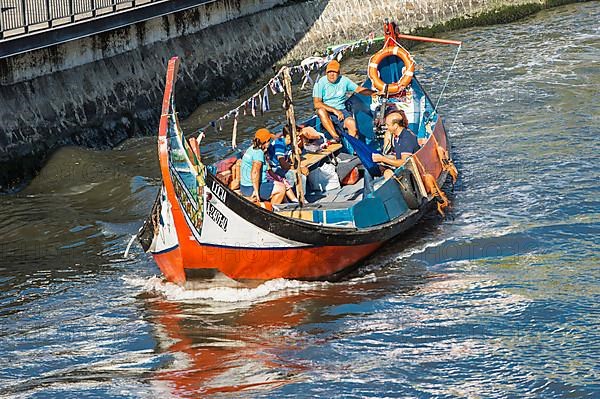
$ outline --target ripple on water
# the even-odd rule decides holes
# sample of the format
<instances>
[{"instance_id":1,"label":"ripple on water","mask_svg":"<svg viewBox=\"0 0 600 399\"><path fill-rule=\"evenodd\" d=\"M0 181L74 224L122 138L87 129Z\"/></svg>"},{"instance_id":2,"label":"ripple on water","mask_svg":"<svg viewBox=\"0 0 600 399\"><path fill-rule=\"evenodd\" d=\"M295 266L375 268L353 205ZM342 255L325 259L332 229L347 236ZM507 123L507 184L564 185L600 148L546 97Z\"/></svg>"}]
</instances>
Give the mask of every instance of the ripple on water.
<instances>
[{"instance_id":1,"label":"ripple on water","mask_svg":"<svg viewBox=\"0 0 600 399\"><path fill-rule=\"evenodd\" d=\"M455 32L449 35L465 43L441 106L461 175L451 194L453 206L443 223L430 218L400 240L393 240L345 281L336 283L278 280L245 286L219 280L181 288L153 275L158 272L153 262L135 247L130 260L120 258L129 238L149 211L160 182L154 137L134 139L111 151L94 151L71 148L58 151L28 189L19 196L0 197L0 352L0 396L43 397L298 397L447 397L595 397L600 392L597 355L600 339L598 234L600 227L598 172L600 167L598 114L600 9L596 1L545 11L523 22ZM423 67L419 75L435 101L453 54L446 46L415 47L414 56ZM229 109L223 101L202 106L184 125L190 132ZM270 113L239 128L239 141L245 146L257 126L275 127L283 117ZM210 136L202 146L206 161L225 155L231 146L222 136ZM344 70L360 81L367 57L344 59ZM311 114L310 91L295 97L299 119Z\"/></svg>"}]
</instances>

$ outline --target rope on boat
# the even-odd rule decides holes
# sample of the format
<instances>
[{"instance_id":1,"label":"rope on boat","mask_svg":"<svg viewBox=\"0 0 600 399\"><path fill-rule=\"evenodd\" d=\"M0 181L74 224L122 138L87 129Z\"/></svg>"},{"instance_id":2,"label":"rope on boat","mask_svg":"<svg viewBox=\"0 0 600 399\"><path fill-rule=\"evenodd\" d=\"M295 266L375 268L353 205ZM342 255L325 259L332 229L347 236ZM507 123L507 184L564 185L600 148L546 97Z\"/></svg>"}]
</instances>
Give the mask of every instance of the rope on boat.
<instances>
[{"instance_id":1,"label":"rope on boat","mask_svg":"<svg viewBox=\"0 0 600 399\"><path fill-rule=\"evenodd\" d=\"M358 41L337 46L333 49L329 48L326 50L331 54L326 54L321 57L310 57L302 61L301 65L297 65L290 67L283 67L263 86L249 98L236 107L196 131L201 135L211 127L216 128L220 133L225 120L233 119L235 127L237 128L237 120L241 112L245 116L249 113L256 117L257 103L261 115L265 112L270 110L270 104L268 96L268 90L274 95L284 92L283 81L283 72L284 68L288 68L290 74L301 73L303 76L303 89L307 82L313 81L310 75L315 68L319 72L327 63L335 58L340 60L345 52L349 50L353 52L355 48L366 44L367 50L372 43L377 40L372 31L367 37ZM234 138L232 145L235 149L236 143Z\"/></svg>"},{"instance_id":2,"label":"rope on boat","mask_svg":"<svg viewBox=\"0 0 600 399\"><path fill-rule=\"evenodd\" d=\"M137 238L138 234L134 234L136 235L132 235L129 241L123 256L123 258L127 258L131 247L135 239Z\"/></svg>"},{"instance_id":3,"label":"rope on boat","mask_svg":"<svg viewBox=\"0 0 600 399\"><path fill-rule=\"evenodd\" d=\"M439 186L435 177L431 174L427 172L424 166L418 157L419 156L413 156L412 159L414 159L418 170L421 177L424 185L428 194L431 194L436 201L437 209L439 214L443 217L445 216L444 210L451 204L447 197L445 193Z\"/></svg>"},{"instance_id":4,"label":"rope on boat","mask_svg":"<svg viewBox=\"0 0 600 399\"><path fill-rule=\"evenodd\" d=\"M462 47L462 44L459 44L453 62L451 66L448 74L438 98L434 109L437 110L440 101L442 97L449 80L450 76L455 65L460 51Z\"/></svg>"}]
</instances>

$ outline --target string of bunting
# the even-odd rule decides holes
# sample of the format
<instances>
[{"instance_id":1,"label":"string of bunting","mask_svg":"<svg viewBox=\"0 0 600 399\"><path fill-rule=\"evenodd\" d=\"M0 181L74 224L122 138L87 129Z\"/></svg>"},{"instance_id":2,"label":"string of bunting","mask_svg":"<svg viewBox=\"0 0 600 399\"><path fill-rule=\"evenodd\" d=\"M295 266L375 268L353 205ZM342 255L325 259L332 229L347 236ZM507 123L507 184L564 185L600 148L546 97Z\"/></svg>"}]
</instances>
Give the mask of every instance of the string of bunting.
<instances>
[{"instance_id":1,"label":"string of bunting","mask_svg":"<svg viewBox=\"0 0 600 399\"><path fill-rule=\"evenodd\" d=\"M222 132L225 121L233 119L232 143L231 141L232 148L237 148L237 135L238 119L242 116L246 116L250 114L255 118L258 112L262 115L271 109L269 95L269 93L274 96L285 91L282 84L284 66L263 86L249 98L243 102L237 107L232 109L215 120L210 121L208 124L198 130L198 135L197 139L199 143L205 137L205 133L209 128L213 128L218 134ZM377 41L383 40L383 37L375 38L373 31L365 38L360 40L331 47L328 47L326 55L319 57L318 56L305 58L299 65L289 67L290 75L302 74L302 80L301 89L303 90L309 83L311 88L319 78L323 67L334 58L340 61L347 51L353 52L355 49L366 46L365 51L369 51L370 46ZM311 75L314 71L318 71L314 80Z\"/></svg>"}]
</instances>

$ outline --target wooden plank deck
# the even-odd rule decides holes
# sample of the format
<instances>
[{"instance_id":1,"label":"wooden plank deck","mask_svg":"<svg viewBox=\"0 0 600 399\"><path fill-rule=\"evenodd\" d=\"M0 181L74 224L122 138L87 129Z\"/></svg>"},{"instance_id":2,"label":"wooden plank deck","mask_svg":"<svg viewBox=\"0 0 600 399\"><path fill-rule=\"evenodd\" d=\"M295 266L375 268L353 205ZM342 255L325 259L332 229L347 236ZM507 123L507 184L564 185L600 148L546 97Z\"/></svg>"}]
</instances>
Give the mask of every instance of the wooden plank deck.
<instances>
[{"instance_id":1,"label":"wooden plank deck","mask_svg":"<svg viewBox=\"0 0 600 399\"><path fill-rule=\"evenodd\" d=\"M319 153L315 154L311 153L305 154L302 157L301 166L306 167L310 170L315 167L325 158L341 150L342 146L341 144L331 144L325 149L324 149Z\"/></svg>"}]
</instances>

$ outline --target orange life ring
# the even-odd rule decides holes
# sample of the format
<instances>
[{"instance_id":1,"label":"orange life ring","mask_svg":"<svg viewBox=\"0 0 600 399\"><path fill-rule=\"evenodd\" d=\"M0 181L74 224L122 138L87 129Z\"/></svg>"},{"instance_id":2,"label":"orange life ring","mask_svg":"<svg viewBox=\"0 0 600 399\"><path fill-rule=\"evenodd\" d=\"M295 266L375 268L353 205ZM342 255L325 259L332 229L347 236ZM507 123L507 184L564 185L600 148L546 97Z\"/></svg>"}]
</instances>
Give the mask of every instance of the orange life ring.
<instances>
[{"instance_id":1,"label":"orange life ring","mask_svg":"<svg viewBox=\"0 0 600 399\"><path fill-rule=\"evenodd\" d=\"M406 88L411 81L415 70L415 64L409 53L404 48L397 46L393 46L389 47L385 47L372 56L368 65L368 75L371 80L373 87L380 92L386 92L387 94L394 95ZM380 78L380 74L378 68L381 61L386 58L393 55L399 57L403 62L405 66L402 77L398 82L386 83Z\"/></svg>"}]
</instances>

